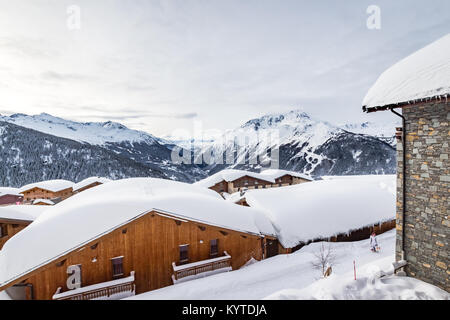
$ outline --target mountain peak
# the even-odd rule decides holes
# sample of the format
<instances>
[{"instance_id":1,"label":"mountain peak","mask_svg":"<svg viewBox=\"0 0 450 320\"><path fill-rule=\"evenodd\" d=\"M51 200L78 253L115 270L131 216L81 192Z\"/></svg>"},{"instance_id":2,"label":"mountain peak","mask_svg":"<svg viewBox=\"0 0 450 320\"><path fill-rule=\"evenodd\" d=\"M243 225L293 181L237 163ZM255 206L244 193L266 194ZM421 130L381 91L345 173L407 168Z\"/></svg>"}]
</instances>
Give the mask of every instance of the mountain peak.
<instances>
[{"instance_id":1,"label":"mountain peak","mask_svg":"<svg viewBox=\"0 0 450 320\"><path fill-rule=\"evenodd\" d=\"M96 145L104 145L105 143L138 142L154 143L158 140L153 136L144 132L130 129L119 123L110 121L102 122L89 122L85 123L68 120L51 115L52 114L44 113L32 116L18 113L10 116L1 116L0 119L4 121L45 133L81 142L85 142Z\"/></svg>"}]
</instances>

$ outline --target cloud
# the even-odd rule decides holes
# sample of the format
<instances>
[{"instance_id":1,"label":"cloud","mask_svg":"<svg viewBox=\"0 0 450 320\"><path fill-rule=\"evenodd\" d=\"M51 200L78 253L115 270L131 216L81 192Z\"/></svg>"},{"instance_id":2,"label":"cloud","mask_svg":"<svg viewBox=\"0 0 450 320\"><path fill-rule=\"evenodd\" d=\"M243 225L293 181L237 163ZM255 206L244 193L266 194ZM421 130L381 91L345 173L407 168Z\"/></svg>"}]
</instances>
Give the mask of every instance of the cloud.
<instances>
[{"instance_id":1,"label":"cloud","mask_svg":"<svg viewBox=\"0 0 450 320\"><path fill-rule=\"evenodd\" d=\"M93 76L89 76L80 74L70 73L63 73L52 71L46 71L41 74L41 77L46 80L61 81L82 81L93 80L94 78Z\"/></svg>"},{"instance_id":2,"label":"cloud","mask_svg":"<svg viewBox=\"0 0 450 320\"><path fill-rule=\"evenodd\" d=\"M180 114L170 113L165 114L163 113L144 113L129 115L131 114L107 114L103 115L101 114L81 115L75 116L78 118L94 119L122 121L134 119L151 118L156 118L179 119L190 119L195 118L199 115L195 112L189 113L178 113Z\"/></svg>"}]
</instances>

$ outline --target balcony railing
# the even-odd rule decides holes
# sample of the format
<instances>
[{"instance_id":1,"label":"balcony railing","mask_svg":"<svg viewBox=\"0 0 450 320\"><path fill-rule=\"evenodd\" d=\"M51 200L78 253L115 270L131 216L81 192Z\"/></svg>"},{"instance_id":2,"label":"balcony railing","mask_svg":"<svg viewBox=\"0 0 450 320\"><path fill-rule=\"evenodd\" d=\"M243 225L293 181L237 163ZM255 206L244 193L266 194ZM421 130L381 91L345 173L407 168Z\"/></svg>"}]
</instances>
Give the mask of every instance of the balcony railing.
<instances>
[{"instance_id":1,"label":"balcony railing","mask_svg":"<svg viewBox=\"0 0 450 320\"><path fill-rule=\"evenodd\" d=\"M192 277L210 272L217 271L223 269L223 271L231 270L231 256L224 250L224 256L219 257L200 261L182 265L176 266L174 262L172 264L174 273L172 277L174 283L183 278Z\"/></svg>"},{"instance_id":2,"label":"balcony railing","mask_svg":"<svg viewBox=\"0 0 450 320\"><path fill-rule=\"evenodd\" d=\"M132 271L129 277L101 283L76 289L68 291L61 293L61 288L60 286L53 296L53 300L99 300L118 299L127 297L135 294L134 271Z\"/></svg>"}]
</instances>

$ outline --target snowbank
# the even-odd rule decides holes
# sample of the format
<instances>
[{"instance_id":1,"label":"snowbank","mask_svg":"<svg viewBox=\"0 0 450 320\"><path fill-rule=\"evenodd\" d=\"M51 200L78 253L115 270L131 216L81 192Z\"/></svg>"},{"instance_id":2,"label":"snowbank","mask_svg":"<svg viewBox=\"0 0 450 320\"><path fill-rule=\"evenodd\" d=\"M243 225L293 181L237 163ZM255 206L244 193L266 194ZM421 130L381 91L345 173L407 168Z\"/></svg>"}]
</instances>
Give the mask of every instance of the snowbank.
<instances>
[{"instance_id":1,"label":"snowbank","mask_svg":"<svg viewBox=\"0 0 450 320\"><path fill-rule=\"evenodd\" d=\"M320 238L327 238L339 234L346 233L367 226L394 219L396 208L396 177L392 175L381 175L377 176L357 176L316 181L278 188L251 190L247 191L245 195L247 202L251 207L264 211L273 224L279 240L285 248L293 247L302 242Z\"/></svg>"},{"instance_id":2,"label":"snowbank","mask_svg":"<svg viewBox=\"0 0 450 320\"><path fill-rule=\"evenodd\" d=\"M33 183L23 186L19 189L19 192L22 193L37 187L46 190L53 192L57 192L62 190L67 189L72 187L74 183L70 181L66 180L62 180L61 179L57 180L50 180Z\"/></svg>"},{"instance_id":3,"label":"snowbank","mask_svg":"<svg viewBox=\"0 0 450 320\"><path fill-rule=\"evenodd\" d=\"M71 197L55 206L47 207L44 213L28 227L6 242L0 254L0 286L8 283L21 275L47 263L64 254L69 252L98 237L154 209L161 212L169 213L178 217L231 229L256 234L265 233L274 234L272 226L262 213L257 210L236 205L225 201L214 191L184 183L152 178L134 178L115 181L92 188Z\"/></svg>"},{"instance_id":4,"label":"snowbank","mask_svg":"<svg viewBox=\"0 0 450 320\"><path fill-rule=\"evenodd\" d=\"M22 220L25 221L34 221L37 217L41 215L47 207L45 206L20 205L19 205L12 205L0 207L0 219Z\"/></svg>"},{"instance_id":5,"label":"snowbank","mask_svg":"<svg viewBox=\"0 0 450 320\"><path fill-rule=\"evenodd\" d=\"M73 185L73 190L74 192L79 190L94 183L98 183L103 184L110 182L111 180L106 178L100 177L89 177Z\"/></svg>"},{"instance_id":6,"label":"snowbank","mask_svg":"<svg viewBox=\"0 0 450 320\"><path fill-rule=\"evenodd\" d=\"M382 74L368 92L363 101L363 107L370 108L401 103L419 101L423 99L435 97L447 97L450 93L450 33L407 57L391 67Z\"/></svg>"}]
</instances>

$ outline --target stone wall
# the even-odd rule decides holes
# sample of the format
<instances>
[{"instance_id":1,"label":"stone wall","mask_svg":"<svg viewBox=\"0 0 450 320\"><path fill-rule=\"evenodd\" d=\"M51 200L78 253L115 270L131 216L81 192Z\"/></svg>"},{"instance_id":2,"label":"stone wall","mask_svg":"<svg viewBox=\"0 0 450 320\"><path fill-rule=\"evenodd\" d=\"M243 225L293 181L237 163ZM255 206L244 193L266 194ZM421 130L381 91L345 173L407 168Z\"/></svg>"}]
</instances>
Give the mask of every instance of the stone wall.
<instances>
[{"instance_id":1,"label":"stone wall","mask_svg":"<svg viewBox=\"0 0 450 320\"><path fill-rule=\"evenodd\" d=\"M403 108L403 114L406 119L406 204L405 227L405 259L409 262L405 272L410 276L415 277L450 291L450 268L448 247L450 235L450 223L448 216L450 204L448 196L450 189L449 154L450 126L450 102L431 102ZM401 142L398 142L397 173L397 232L396 255L397 260L401 260L402 242L402 174L403 170L402 147Z\"/></svg>"}]
</instances>

